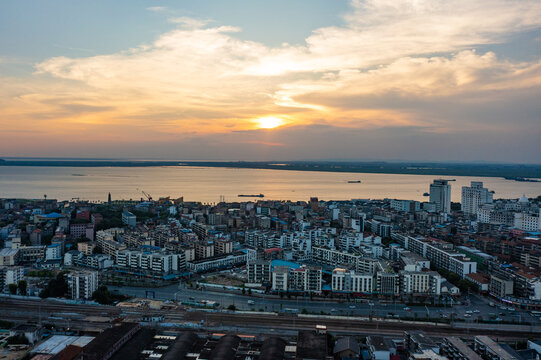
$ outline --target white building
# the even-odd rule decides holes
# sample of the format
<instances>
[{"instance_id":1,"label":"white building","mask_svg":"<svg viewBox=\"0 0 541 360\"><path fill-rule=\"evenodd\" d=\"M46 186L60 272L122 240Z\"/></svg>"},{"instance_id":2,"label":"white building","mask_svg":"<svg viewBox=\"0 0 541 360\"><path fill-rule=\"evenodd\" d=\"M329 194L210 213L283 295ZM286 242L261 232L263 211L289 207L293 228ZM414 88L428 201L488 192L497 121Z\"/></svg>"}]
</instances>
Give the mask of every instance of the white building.
<instances>
[{"instance_id":1,"label":"white building","mask_svg":"<svg viewBox=\"0 0 541 360\"><path fill-rule=\"evenodd\" d=\"M404 248L429 260L434 267L452 272L463 278L468 274L477 272L477 263L469 258L464 254L453 251L452 244L441 241L436 242L427 240L422 238L414 238L410 236L399 234L393 234L393 239L401 244Z\"/></svg>"},{"instance_id":2,"label":"white building","mask_svg":"<svg viewBox=\"0 0 541 360\"><path fill-rule=\"evenodd\" d=\"M400 282L401 292L404 294L415 294L436 295L440 295L441 291L441 277L436 271L424 271L418 272L400 271Z\"/></svg>"},{"instance_id":3,"label":"white building","mask_svg":"<svg viewBox=\"0 0 541 360\"><path fill-rule=\"evenodd\" d=\"M52 245L48 245L46 249L45 260L54 260L61 259L62 257L62 249L60 245L58 244L54 244Z\"/></svg>"},{"instance_id":4,"label":"white building","mask_svg":"<svg viewBox=\"0 0 541 360\"><path fill-rule=\"evenodd\" d=\"M79 272L71 273L67 275L67 280L69 292L69 296L73 299L90 299L92 295L98 288L98 273L94 271L83 271Z\"/></svg>"},{"instance_id":5,"label":"white building","mask_svg":"<svg viewBox=\"0 0 541 360\"><path fill-rule=\"evenodd\" d=\"M186 262L186 266L187 270L194 273L214 270L221 269L226 269L242 265L247 263L248 254L241 251L229 254L216 256L211 258L196 260L190 262Z\"/></svg>"},{"instance_id":6,"label":"white building","mask_svg":"<svg viewBox=\"0 0 541 360\"><path fill-rule=\"evenodd\" d=\"M353 271L340 268L333 269L332 276L331 287L332 291L342 292L361 293L372 293L374 290L374 279L373 275L369 274L358 274Z\"/></svg>"},{"instance_id":7,"label":"white building","mask_svg":"<svg viewBox=\"0 0 541 360\"><path fill-rule=\"evenodd\" d=\"M483 183L481 182L472 181L470 187L462 186L462 194L461 209L464 213L469 215L476 214L480 206L481 205L493 202L493 192L483 187Z\"/></svg>"},{"instance_id":8,"label":"white building","mask_svg":"<svg viewBox=\"0 0 541 360\"><path fill-rule=\"evenodd\" d=\"M128 211L124 211L122 214L122 223L131 227L135 227L136 225L136 216L132 213Z\"/></svg>"},{"instance_id":9,"label":"white building","mask_svg":"<svg viewBox=\"0 0 541 360\"><path fill-rule=\"evenodd\" d=\"M13 267L6 267L1 270L3 270L0 274L4 275L3 276L3 285L16 284L20 281L24 279L24 267L15 266Z\"/></svg>"},{"instance_id":10,"label":"white building","mask_svg":"<svg viewBox=\"0 0 541 360\"><path fill-rule=\"evenodd\" d=\"M288 290L289 280L289 266L275 266L272 272L272 290L277 291L284 291L284 292Z\"/></svg>"},{"instance_id":11,"label":"white building","mask_svg":"<svg viewBox=\"0 0 541 360\"><path fill-rule=\"evenodd\" d=\"M449 180L439 179L435 179L431 185L430 183L430 202L436 203L436 212L451 213L451 185L449 185Z\"/></svg>"},{"instance_id":12,"label":"white building","mask_svg":"<svg viewBox=\"0 0 541 360\"><path fill-rule=\"evenodd\" d=\"M521 230L534 232L541 231L541 223L539 214L534 213L530 213L518 212L514 214L514 226Z\"/></svg>"},{"instance_id":13,"label":"white building","mask_svg":"<svg viewBox=\"0 0 541 360\"><path fill-rule=\"evenodd\" d=\"M397 211L404 212L415 212L420 211L420 202L411 200L402 200L392 199L390 202L390 207L393 209Z\"/></svg>"},{"instance_id":14,"label":"white building","mask_svg":"<svg viewBox=\"0 0 541 360\"><path fill-rule=\"evenodd\" d=\"M121 268L130 268L136 270L148 271L157 274L165 275L183 270L182 265L184 262L183 253L177 254L169 254L158 252L146 252L135 250L119 250L116 255L115 264Z\"/></svg>"}]
</instances>

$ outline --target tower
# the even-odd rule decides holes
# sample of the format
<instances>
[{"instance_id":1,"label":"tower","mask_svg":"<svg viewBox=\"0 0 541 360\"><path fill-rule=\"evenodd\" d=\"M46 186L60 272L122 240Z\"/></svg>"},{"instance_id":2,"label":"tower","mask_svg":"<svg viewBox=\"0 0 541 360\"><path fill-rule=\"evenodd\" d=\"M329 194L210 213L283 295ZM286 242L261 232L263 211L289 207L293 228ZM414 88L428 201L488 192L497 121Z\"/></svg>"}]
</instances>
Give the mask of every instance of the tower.
<instances>
[{"instance_id":1,"label":"tower","mask_svg":"<svg viewBox=\"0 0 541 360\"><path fill-rule=\"evenodd\" d=\"M430 183L430 202L436 203L436 212L451 213L451 185L449 185L449 180L439 179L435 179L431 185Z\"/></svg>"},{"instance_id":2,"label":"tower","mask_svg":"<svg viewBox=\"0 0 541 360\"><path fill-rule=\"evenodd\" d=\"M108 196L108 205L111 205L112 201L111 198L111 194L109 191Z\"/></svg>"}]
</instances>

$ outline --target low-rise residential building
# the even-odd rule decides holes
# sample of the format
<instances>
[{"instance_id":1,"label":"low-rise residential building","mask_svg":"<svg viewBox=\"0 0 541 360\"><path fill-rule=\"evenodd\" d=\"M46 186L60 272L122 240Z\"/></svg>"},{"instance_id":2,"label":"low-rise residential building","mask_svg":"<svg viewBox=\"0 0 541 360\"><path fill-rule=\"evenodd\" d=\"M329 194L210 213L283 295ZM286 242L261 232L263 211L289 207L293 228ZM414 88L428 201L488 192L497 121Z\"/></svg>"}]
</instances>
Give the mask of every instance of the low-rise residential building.
<instances>
[{"instance_id":1,"label":"low-rise residential building","mask_svg":"<svg viewBox=\"0 0 541 360\"><path fill-rule=\"evenodd\" d=\"M338 268L333 270L332 275L331 287L332 291L339 292L355 293L370 294L374 292L374 276L370 274L357 274L352 270Z\"/></svg>"},{"instance_id":2,"label":"low-rise residential building","mask_svg":"<svg viewBox=\"0 0 541 360\"><path fill-rule=\"evenodd\" d=\"M67 274L66 279L68 284L69 294L70 299L88 299L92 298L93 293L98 289L98 273L95 271L80 271Z\"/></svg>"},{"instance_id":3,"label":"low-rise residential building","mask_svg":"<svg viewBox=\"0 0 541 360\"><path fill-rule=\"evenodd\" d=\"M226 254L203 259L195 260L190 262L186 262L186 266L189 271L196 273L209 271L221 269L226 269L246 264L247 260L247 256L246 252L242 251L238 251L230 254Z\"/></svg>"}]
</instances>

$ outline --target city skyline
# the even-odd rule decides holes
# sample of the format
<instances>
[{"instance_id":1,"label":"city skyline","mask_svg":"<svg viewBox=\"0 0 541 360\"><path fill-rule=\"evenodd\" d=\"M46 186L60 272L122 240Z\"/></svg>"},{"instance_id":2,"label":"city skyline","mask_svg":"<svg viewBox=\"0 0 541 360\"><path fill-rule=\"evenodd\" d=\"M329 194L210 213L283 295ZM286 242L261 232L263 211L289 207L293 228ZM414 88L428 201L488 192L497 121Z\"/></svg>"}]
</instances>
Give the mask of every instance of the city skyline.
<instances>
[{"instance_id":1,"label":"city skyline","mask_svg":"<svg viewBox=\"0 0 541 360\"><path fill-rule=\"evenodd\" d=\"M395 159L429 161L483 161L539 164L541 64L541 4L536 1L509 2L505 1L367 1L253 2L235 1L227 5L217 1L192 3L163 0L84 4L56 1L44 4L34 1L0 3L0 154L4 156L272 160L329 159Z\"/></svg>"}]
</instances>

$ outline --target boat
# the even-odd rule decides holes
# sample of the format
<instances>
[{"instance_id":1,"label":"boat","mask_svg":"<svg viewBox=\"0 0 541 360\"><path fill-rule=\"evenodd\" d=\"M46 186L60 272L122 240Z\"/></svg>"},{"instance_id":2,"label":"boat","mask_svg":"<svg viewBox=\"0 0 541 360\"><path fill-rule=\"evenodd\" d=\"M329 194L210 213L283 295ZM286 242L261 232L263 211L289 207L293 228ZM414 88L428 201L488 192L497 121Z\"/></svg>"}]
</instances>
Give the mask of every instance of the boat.
<instances>
[{"instance_id":1,"label":"boat","mask_svg":"<svg viewBox=\"0 0 541 360\"><path fill-rule=\"evenodd\" d=\"M239 194L238 197L257 197L262 198L265 196L262 194L257 194L259 195L251 194Z\"/></svg>"},{"instance_id":2,"label":"boat","mask_svg":"<svg viewBox=\"0 0 541 360\"><path fill-rule=\"evenodd\" d=\"M348 181L348 183L361 183L361 181L359 180L352 180Z\"/></svg>"}]
</instances>

